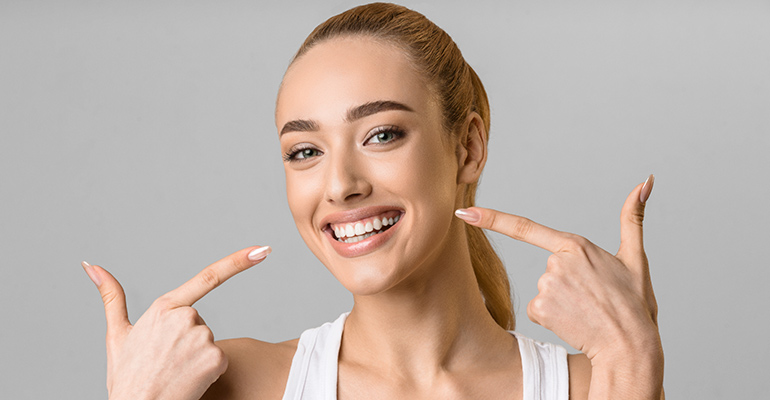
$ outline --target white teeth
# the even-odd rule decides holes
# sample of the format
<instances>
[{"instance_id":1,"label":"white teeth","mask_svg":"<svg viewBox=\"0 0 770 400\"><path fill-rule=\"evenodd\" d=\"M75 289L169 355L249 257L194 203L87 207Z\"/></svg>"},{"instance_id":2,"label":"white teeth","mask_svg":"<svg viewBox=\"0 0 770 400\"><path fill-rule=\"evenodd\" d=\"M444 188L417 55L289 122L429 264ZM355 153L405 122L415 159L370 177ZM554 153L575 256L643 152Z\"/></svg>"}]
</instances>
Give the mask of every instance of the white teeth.
<instances>
[{"instance_id":1,"label":"white teeth","mask_svg":"<svg viewBox=\"0 0 770 400\"><path fill-rule=\"evenodd\" d=\"M376 217L365 223L363 222L358 222L350 224L336 226L332 227L334 234L339 241L346 243L355 243L381 232L384 227L391 226L400 220L400 214L392 218L378 218Z\"/></svg>"},{"instance_id":2,"label":"white teeth","mask_svg":"<svg viewBox=\"0 0 770 400\"><path fill-rule=\"evenodd\" d=\"M358 242L372 236L376 234L378 232L369 232L371 233L367 233L362 236L355 236L350 238L344 239L342 241L349 244Z\"/></svg>"}]
</instances>

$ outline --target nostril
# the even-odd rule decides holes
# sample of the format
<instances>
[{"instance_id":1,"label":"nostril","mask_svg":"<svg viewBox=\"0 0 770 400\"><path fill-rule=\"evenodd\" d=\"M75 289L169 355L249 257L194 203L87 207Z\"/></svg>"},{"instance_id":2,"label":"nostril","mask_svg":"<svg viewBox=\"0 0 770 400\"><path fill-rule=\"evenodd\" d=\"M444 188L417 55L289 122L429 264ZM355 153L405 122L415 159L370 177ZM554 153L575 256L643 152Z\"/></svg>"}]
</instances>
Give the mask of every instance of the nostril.
<instances>
[{"instance_id":1,"label":"nostril","mask_svg":"<svg viewBox=\"0 0 770 400\"><path fill-rule=\"evenodd\" d=\"M360 193L353 193L351 194L350 194L345 197L345 201L355 200L356 198L364 196Z\"/></svg>"}]
</instances>

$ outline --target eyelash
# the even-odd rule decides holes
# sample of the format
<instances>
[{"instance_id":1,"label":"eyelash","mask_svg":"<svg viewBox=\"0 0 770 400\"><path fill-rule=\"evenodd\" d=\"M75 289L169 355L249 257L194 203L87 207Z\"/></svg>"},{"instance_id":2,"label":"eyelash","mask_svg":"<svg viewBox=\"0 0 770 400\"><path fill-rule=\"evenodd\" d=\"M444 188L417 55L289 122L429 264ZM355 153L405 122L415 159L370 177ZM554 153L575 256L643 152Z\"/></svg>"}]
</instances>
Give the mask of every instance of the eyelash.
<instances>
[{"instance_id":1,"label":"eyelash","mask_svg":"<svg viewBox=\"0 0 770 400\"><path fill-rule=\"evenodd\" d=\"M379 135L385 133L389 133L393 135L393 138L384 142L378 143L372 143L372 145L386 145L394 141L400 140L407 134L401 128L394 126L383 126L375 128L365 139L364 145ZM300 153L307 150L314 150L321 154L324 154L322 152L313 146L308 144L301 144L292 148L283 155L283 160L286 162L301 162L313 157L301 158L296 158Z\"/></svg>"},{"instance_id":2,"label":"eyelash","mask_svg":"<svg viewBox=\"0 0 770 400\"><path fill-rule=\"evenodd\" d=\"M287 152L283 156L283 160L286 162L300 162L307 159L302 159L296 158L300 153L306 150L317 150L320 154L320 151L310 145L305 144L301 144L292 148Z\"/></svg>"},{"instance_id":3,"label":"eyelash","mask_svg":"<svg viewBox=\"0 0 770 400\"><path fill-rule=\"evenodd\" d=\"M366 143L377 136L383 133L389 133L393 134L393 138L384 143L377 143L377 145L384 145L403 138L406 134L401 128L394 126L382 126L374 129L366 138L364 143Z\"/></svg>"}]
</instances>

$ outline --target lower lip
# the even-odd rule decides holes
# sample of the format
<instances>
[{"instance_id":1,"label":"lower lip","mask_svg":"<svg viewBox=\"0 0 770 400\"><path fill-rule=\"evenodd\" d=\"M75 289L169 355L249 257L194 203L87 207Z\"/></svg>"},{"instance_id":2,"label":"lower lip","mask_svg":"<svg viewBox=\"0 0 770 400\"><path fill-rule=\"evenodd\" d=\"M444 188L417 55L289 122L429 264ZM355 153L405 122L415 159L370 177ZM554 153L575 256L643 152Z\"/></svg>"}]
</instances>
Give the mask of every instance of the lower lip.
<instances>
[{"instance_id":1,"label":"lower lip","mask_svg":"<svg viewBox=\"0 0 770 400\"><path fill-rule=\"evenodd\" d=\"M377 249L390 239L398 228L402 219L403 215L398 222L393 225L388 229L381 233L373 235L365 239L355 243L347 243L338 241L333 235L332 229L327 229L325 233L335 251L342 256L350 258L365 255Z\"/></svg>"}]
</instances>

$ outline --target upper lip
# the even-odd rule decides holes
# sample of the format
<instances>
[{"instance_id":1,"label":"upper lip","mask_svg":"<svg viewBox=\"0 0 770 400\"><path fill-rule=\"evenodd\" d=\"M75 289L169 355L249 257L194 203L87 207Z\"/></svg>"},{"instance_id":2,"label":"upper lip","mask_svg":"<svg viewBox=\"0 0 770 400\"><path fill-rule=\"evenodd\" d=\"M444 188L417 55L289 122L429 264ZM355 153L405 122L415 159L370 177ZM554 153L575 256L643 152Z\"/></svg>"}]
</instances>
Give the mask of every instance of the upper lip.
<instances>
[{"instance_id":1,"label":"upper lip","mask_svg":"<svg viewBox=\"0 0 770 400\"><path fill-rule=\"evenodd\" d=\"M320 226L322 230L326 229L331 224L339 224L353 222L378 215L386 211L397 210L403 213L403 208L392 206L370 206L344 211L336 212L325 216L320 222Z\"/></svg>"}]
</instances>

